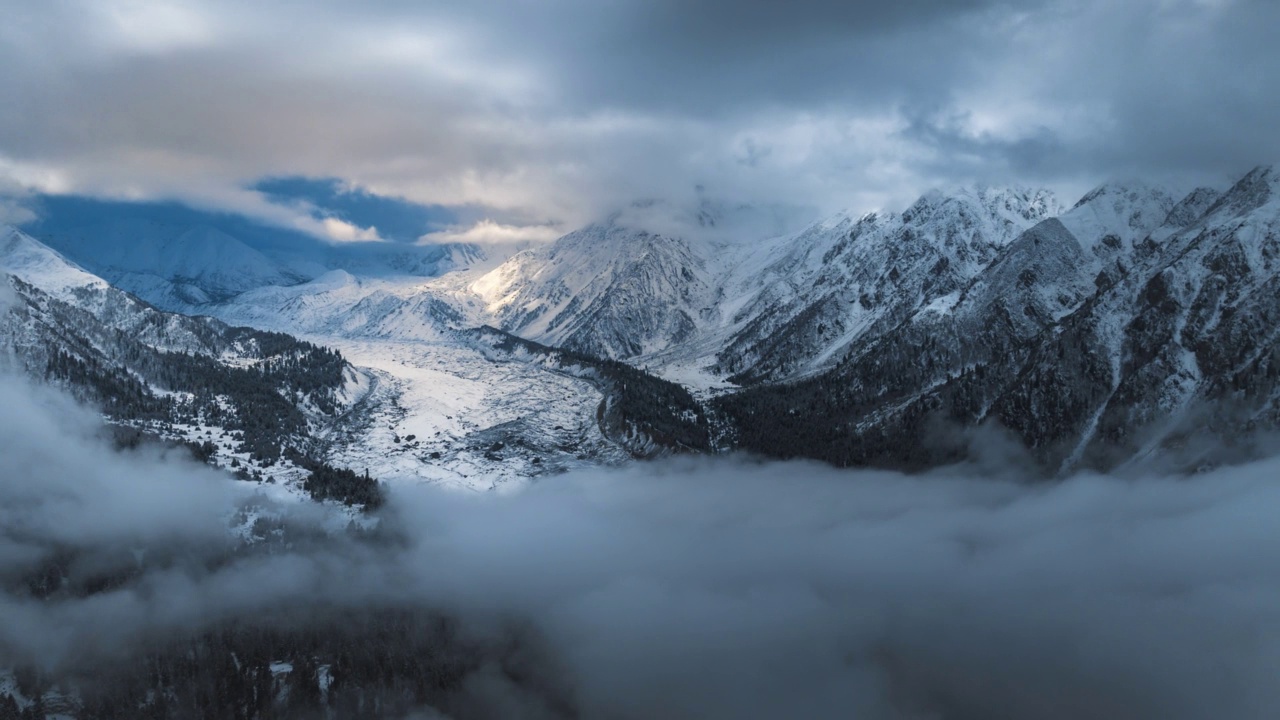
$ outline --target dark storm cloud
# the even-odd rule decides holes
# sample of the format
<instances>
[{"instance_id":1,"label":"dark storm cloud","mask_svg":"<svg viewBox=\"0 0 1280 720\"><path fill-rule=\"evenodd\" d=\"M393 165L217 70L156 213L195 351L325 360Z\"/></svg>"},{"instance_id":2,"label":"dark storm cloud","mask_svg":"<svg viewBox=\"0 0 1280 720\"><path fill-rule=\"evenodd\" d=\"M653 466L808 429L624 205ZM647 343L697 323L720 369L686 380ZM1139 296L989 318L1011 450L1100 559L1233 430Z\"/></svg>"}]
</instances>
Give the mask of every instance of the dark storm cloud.
<instances>
[{"instance_id":1,"label":"dark storm cloud","mask_svg":"<svg viewBox=\"0 0 1280 720\"><path fill-rule=\"evenodd\" d=\"M1280 140L1274 130L1280 120L1280 53L1274 41L1274 29L1280 26L1280 4L1263 0L1207 0L1182 9L1173 3L1145 11L1131 9L1114 23L1100 28L1098 42L1118 49L1114 55L1080 52L1080 70L1073 78L1062 72L1063 83L1072 82L1079 97L1098 92L1107 98L1117 131L1113 136L1100 138L1090 160L1103 167L1122 165L1137 170L1234 169L1256 163L1280 161Z\"/></svg>"},{"instance_id":2,"label":"dark storm cloud","mask_svg":"<svg viewBox=\"0 0 1280 720\"><path fill-rule=\"evenodd\" d=\"M935 41L941 35L964 32L964 22L986 12L1036 4L986 0L886 2L813 0L791 3L719 0L688 3L665 0L657 2L607 4L608 14L597 13L587 31L550 46L548 57L578 102L674 112L717 115L757 107L809 107L892 100L913 93L936 94L962 66L955 61L965 47Z\"/></svg>"},{"instance_id":3,"label":"dark storm cloud","mask_svg":"<svg viewBox=\"0 0 1280 720\"><path fill-rule=\"evenodd\" d=\"M971 117L964 114L938 116L927 112L918 113L903 111L909 125L900 134L905 138L937 153L930 166L936 172L944 175L962 169L975 173L991 175L1002 173L1010 177L1026 178L1045 173L1061 172L1065 169L1084 170L1056 135L1043 126L1027 136L1014 139L1003 139L987 133L970 134L965 128Z\"/></svg>"},{"instance_id":4,"label":"dark storm cloud","mask_svg":"<svg viewBox=\"0 0 1280 720\"><path fill-rule=\"evenodd\" d=\"M1262 0L842 2L618 1L495 2L228 2L147 0L10 2L0 34L0 171L40 188L135 197L173 196L286 221L285 212L246 188L265 176L338 177L369 191L426 204L488 206L529 221L573 223L636 197L669 196L702 184L721 195L832 207L903 203L927 187L970 181L1044 183L1074 190L1115 175L1186 175L1230 173L1280 157L1279 53L1269 35L1280 22L1280 5Z\"/></svg>"}]
</instances>

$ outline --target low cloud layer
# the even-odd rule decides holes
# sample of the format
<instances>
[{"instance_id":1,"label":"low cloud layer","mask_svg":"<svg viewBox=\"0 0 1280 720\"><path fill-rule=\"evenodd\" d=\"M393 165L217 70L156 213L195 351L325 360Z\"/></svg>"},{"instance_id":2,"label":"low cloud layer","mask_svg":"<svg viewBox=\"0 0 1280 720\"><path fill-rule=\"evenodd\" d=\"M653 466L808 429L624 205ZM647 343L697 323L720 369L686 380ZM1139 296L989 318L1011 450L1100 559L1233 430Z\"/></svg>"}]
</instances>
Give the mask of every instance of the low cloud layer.
<instances>
[{"instance_id":1,"label":"low cloud layer","mask_svg":"<svg viewBox=\"0 0 1280 720\"><path fill-rule=\"evenodd\" d=\"M573 226L638 198L670 196L702 183L724 198L858 209L907 202L929 186L975 181L1051 184L1069 198L1108 176L1229 176L1280 157L1279 53L1271 39L1280 7L1265 0L967 0L748 2L453 2L275 3L127 0L0 2L7 20L0 30L0 172L43 190L132 198L165 196L265 216L281 212L247 188L265 176L337 177L372 192L428 204L493 208L496 214Z\"/></svg>"},{"instance_id":2,"label":"low cloud layer","mask_svg":"<svg viewBox=\"0 0 1280 720\"><path fill-rule=\"evenodd\" d=\"M423 487L396 487L382 525L387 541L370 543L320 529L325 519L309 504L279 513L315 537L267 552L226 556L228 520L254 491L172 455L143 451L118 454L94 437L94 420L62 399L6 379L0 387L0 567L0 659L80 668L127 655L140 644L235 618L282 611L296 619L312 608L412 607L445 614L479 637L514 623L530 628L546 651L541 663L581 717L1156 718L1267 717L1280 702L1275 676L1280 650L1280 527L1273 520L1280 503L1280 461L1274 460L1182 478L1121 479L1087 476L1036 486L984 479L958 469L923 477L728 460L684 460L554 476L512 496L465 496ZM120 565L138 568L118 587L41 599L20 591L16 576L74 548L68 583ZM504 716L557 716L506 689Z\"/></svg>"}]
</instances>

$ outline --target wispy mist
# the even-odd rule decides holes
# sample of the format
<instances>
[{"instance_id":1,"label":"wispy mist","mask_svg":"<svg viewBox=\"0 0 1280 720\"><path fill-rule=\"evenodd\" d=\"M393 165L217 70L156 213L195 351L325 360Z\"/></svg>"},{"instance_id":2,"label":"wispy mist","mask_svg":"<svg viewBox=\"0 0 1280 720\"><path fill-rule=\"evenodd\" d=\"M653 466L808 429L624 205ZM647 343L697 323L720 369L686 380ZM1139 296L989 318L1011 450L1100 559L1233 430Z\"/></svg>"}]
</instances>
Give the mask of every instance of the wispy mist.
<instances>
[{"instance_id":1,"label":"wispy mist","mask_svg":"<svg viewBox=\"0 0 1280 720\"><path fill-rule=\"evenodd\" d=\"M1274 601L1280 591L1280 461L1267 461L1193 476L1125 479L1081 475L1053 485L982 479L958 470L925 477L737 460L682 460L550 477L516 495L473 497L422 487L396 487L376 534L342 532L312 506L280 507L171 452L116 452L95 434L95 420L62 399L7 379L0 388L0 618L0 660L92 677L96 668L155 642L233 619L356 612L369 606L415 609L448 617L481 647L494 647L516 627L537 652L537 686L479 672L466 686L476 699L459 716L1009 718L1133 717L1138 718L1264 717L1280 704L1280 608ZM241 549L230 530L248 506L290 527L289 541ZM69 558L58 589L34 594L26 578L59 555Z\"/></svg>"}]
</instances>

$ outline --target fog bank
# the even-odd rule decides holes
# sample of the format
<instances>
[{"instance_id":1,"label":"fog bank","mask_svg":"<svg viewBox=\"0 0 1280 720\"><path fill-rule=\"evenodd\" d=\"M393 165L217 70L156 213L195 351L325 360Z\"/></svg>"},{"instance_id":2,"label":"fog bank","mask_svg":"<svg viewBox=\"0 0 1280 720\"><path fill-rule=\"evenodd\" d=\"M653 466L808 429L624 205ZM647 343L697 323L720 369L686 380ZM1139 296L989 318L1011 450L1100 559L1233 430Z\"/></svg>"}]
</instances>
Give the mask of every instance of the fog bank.
<instances>
[{"instance_id":1,"label":"fog bank","mask_svg":"<svg viewBox=\"0 0 1280 720\"><path fill-rule=\"evenodd\" d=\"M374 607L421 609L455 619L480 645L519 626L538 650L539 685L473 679L469 691L486 698L458 716L599 717L1141 718L1268 717L1280 703L1280 523L1280 461L1270 460L1189 477L1113 478L1081 474L1056 484L1023 484L955 469L925 477L729 459L686 459L550 477L513 496L464 496L426 487L396 487L374 535L335 532L312 504L283 508L171 452L117 453L95 435L95 420L63 398L7 378L0 391L0 664L37 663L53 674L72 667L80 677L157 639L188 633L231 619L278 613L295 618ZM288 542L242 542L231 530L247 506L287 530ZM71 557L58 589L32 593L30 574L59 557ZM86 581L105 572L117 580L105 584ZM550 685L562 702L546 701Z\"/></svg>"}]
</instances>

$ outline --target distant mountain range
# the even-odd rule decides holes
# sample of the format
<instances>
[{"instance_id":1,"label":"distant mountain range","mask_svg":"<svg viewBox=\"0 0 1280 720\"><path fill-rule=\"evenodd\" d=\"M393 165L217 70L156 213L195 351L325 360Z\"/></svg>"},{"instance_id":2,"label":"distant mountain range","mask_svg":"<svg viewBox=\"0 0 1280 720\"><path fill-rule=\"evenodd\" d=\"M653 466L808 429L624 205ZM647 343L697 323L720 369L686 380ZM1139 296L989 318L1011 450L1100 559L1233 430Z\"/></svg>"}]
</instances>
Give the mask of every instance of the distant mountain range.
<instances>
[{"instance_id":1,"label":"distant mountain range","mask_svg":"<svg viewBox=\"0 0 1280 720\"><path fill-rule=\"evenodd\" d=\"M429 277L485 260L485 252L477 246L462 244L417 245L398 243L358 243L328 246L319 243L278 246L245 240L212 225L163 222L139 218L127 218L69 227L53 225L38 236L41 241L109 282L160 307L175 311L192 311L211 304L225 302L251 289L294 285L315 279L338 268L372 277L395 276Z\"/></svg>"},{"instance_id":2,"label":"distant mountain range","mask_svg":"<svg viewBox=\"0 0 1280 720\"><path fill-rule=\"evenodd\" d=\"M714 445L779 457L812 457L836 463L922 468L971 456L981 427L1013 439L1046 474L1077 467L1110 468L1154 456L1188 467L1252 453L1249 443L1276 428L1280 252L1280 171L1262 166L1227 188L1198 188L1186 194L1142 182L1105 183L1067 210L1045 189L984 187L929 193L901 212L843 213L800 227L760 208L709 204L690 209L645 202L503 261L466 245L414 246L383 244L301 259L263 250L213 228L122 224L43 238L89 272L163 310L216 316L229 322L316 338L450 344L487 325L585 359L618 360L686 386L703 400ZM55 298L69 281L62 270L25 282ZM19 268L31 251L8 248L5 262Z\"/></svg>"}]
</instances>

